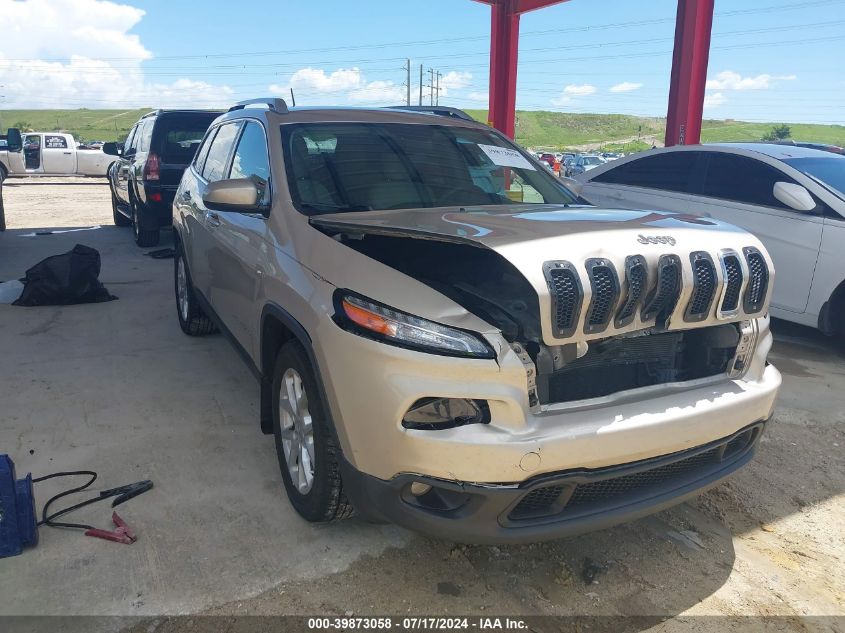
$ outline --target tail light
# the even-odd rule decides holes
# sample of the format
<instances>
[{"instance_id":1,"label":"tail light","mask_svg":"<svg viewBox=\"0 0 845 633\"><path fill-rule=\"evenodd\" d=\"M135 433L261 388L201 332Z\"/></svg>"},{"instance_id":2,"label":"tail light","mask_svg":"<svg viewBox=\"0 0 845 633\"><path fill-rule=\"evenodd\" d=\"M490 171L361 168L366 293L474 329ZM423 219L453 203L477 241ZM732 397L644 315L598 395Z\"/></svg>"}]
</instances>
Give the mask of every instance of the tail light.
<instances>
[{"instance_id":1,"label":"tail light","mask_svg":"<svg viewBox=\"0 0 845 633\"><path fill-rule=\"evenodd\" d=\"M145 162L143 170L143 179L148 181L152 180L156 181L160 179L160 160L157 154L153 153L150 153Z\"/></svg>"}]
</instances>

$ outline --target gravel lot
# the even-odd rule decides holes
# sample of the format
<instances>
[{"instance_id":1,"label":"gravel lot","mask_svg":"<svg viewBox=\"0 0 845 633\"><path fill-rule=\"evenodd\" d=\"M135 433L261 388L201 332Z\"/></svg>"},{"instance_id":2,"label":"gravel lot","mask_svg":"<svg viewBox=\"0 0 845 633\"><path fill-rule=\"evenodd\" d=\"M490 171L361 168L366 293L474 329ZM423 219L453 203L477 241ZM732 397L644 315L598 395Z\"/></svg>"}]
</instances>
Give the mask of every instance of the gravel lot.
<instances>
[{"instance_id":1,"label":"gravel lot","mask_svg":"<svg viewBox=\"0 0 845 633\"><path fill-rule=\"evenodd\" d=\"M546 544L517 547L468 547L427 539L391 526L372 526L356 520L327 530L297 521L282 495L277 471L272 474L273 448L254 425L257 391L245 366L239 365L220 336L179 343L181 352L214 360L203 371L204 379L220 387L215 396L232 433L243 430L257 463L225 463L228 447L216 447L199 436L189 449L216 451L227 467L241 471L262 470L275 497L241 507L247 516L231 517L205 489L192 492L204 498L201 517L170 506L170 528L199 551L213 529L209 517L226 516L227 521L259 522L266 529L250 531L232 547L249 554L249 564L218 574L196 556L186 560L160 550L156 564L140 559L131 571L133 587L141 588L136 600L104 600L115 591L108 567L114 563L109 544L97 544L98 556L89 556L75 602L61 613L124 616L193 613L220 615L257 614L409 614L635 615L671 618L657 629L741 630L753 623L747 616L783 616L767 622L782 630L845 630L845 495L845 357L813 330L778 322L772 362L783 372L784 384L776 414L753 462L731 480L694 501L640 521L598 533ZM9 180L4 188L8 232L0 235L0 280L32 264L19 242L46 238L19 236L30 229L111 226L109 192L102 180L57 179L46 181ZM45 573L24 573L26 560L47 562L52 554L71 565L78 548L61 543L70 539L46 538L36 551L0 563L0 614L40 614L28 596L42 596L47 607L67 590ZM118 280L107 265L120 259L141 277L155 278L144 293L114 286L124 310L154 302L171 310L170 264L139 256L128 229L72 233L72 240L95 245L95 236L108 231L110 247L102 278ZM49 343L60 354L63 339L23 324L40 310L0 306L0 349L13 348L24 333L33 349ZM0 451L10 452L21 470L27 470L35 416L10 416L0 408ZM179 341L175 316L149 322L144 341ZM139 351L119 355L110 370L134 376L132 388L143 391L147 378L134 361ZM284 559L261 565L263 554L290 544L294 530L298 551L310 553L287 566ZM51 444L50 467L57 471L75 439L67 433ZM190 593L184 584L167 584L166 575L184 567L207 592ZM146 621L133 630L193 631L190 621L159 619L152 630ZM153 414L123 409L121 420L134 433ZM51 384L46 380L27 389L48 412ZM157 367L156 385L169 380L179 358ZM133 548L153 547L161 531L149 528ZM118 336L108 342L109 353L120 354L134 337ZM111 398L111 394L89 390L82 405L95 411L98 398ZM0 402L14 401L15 380L3 380ZM209 396L201 381L179 386L197 397ZM100 428L103 447L113 445L107 434L124 433L123 427ZM51 327L71 322L73 310L59 311ZM93 354L78 368L84 381L86 361L94 368L99 351L95 342ZM279 516L284 528L277 531L261 515ZM743 616L732 619L688 619L695 615ZM216 618L216 630L229 630L229 618ZM226 390L233 382L240 390L226 402ZM196 463L193 456L181 467L183 476ZM824 620L800 619L804 615L835 616ZM5 363L4 375L11 378L16 368Z\"/></svg>"}]
</instances>

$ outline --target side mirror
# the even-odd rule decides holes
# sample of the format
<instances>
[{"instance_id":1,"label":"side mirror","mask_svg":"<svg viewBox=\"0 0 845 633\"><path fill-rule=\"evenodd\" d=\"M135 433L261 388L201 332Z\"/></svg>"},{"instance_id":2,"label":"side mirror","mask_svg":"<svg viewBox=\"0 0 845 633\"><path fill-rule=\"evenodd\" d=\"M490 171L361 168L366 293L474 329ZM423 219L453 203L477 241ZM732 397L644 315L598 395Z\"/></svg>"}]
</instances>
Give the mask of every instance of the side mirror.
<instances>
[{"instance_id":1,"label":"side mirror","mask_svg":"<svg viewBox=\"0 0 845 633\"><path fill-rule=\"evenodd\" d=\"M238 179L228 179L215 182L209 184L202 198L203 202L207 208L214 210L248 213L261 211L260 196L258 188L252 180L244 178Z\"/></svg>"},{"instance_id":2,"label":"side mirror","mask_svg":"<svg viewBox=\"0 0 845 633\"><path fill-rule=\"evenodd\" d=\"M7 148L9 152L20 152L23 146L22 137L19 129L13 128L9 128L7 132Z\"/></svg>"},{"instance_id":3,"label":"side mirror","mask_svg":"<svg viewBox=\"0 0 845 633\"><path fill-rule=\"evenodd\" d=\"M773 194L776 199L791 208L797 211L807 212L812 211L816 208L816 203L811 195L806 188L798 184L779 181L774 184L773 189Z\"/></svg>"},{"instance_id":4,"label":"side mirror","mask_svg":"<svg viewBox=\"0 0 845 633\"><path fill-rule=\"evenodd\" d=\"M580 198L583 188L583 183L572 178L566 177L561 177L560 180L568 190L576 196Z\"/></svg>"},{"instance_id":5,"label":"side mirror","mask_svg":"<svg viewBox=\"0 0 845 633\"><path fill-rule=\"evenodd\" d=\"M108 154L106 155L120 156L121 154L120 148L116 142L108 142L103 144L102 149L103 153Z\"/></svg>"}]
</instances>

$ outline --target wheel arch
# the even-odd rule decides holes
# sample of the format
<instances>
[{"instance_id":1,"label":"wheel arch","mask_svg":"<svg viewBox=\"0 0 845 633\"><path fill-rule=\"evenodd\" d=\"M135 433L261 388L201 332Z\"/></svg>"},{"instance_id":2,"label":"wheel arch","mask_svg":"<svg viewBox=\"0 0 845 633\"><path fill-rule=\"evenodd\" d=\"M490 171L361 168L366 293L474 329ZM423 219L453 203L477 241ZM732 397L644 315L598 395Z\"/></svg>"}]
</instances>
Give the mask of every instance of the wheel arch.
<instances>
[{"instance_id":1,"label":"wheel arch","mask_svg":"<svg viewBox=\"0 0 845 633\"><path fill-rule=\"evenodd\" d=\"M261 318L259 371L260 369L260 417L261 429L264 434L273 434L272 399L272 379L275 360L280 348L289 341L296 340L301 344L306 353L314 371L318 386L324 397L325 392L316 357L313 348L311 338L303 326L288 312L276 303L270 302L263 307Z\"/></svg>"}]
</instances>

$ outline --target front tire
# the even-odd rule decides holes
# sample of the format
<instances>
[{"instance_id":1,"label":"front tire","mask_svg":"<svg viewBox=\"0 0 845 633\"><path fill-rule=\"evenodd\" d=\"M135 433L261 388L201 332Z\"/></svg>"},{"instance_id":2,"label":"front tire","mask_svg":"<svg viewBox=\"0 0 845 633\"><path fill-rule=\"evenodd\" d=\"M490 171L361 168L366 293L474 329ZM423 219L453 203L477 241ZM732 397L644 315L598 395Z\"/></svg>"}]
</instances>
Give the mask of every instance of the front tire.
<instances>
[{"instance_id":1,"label":"front tire","mask_svg":"<svg viewBox=\"0 0 845 633\"><path fill-rule=\"evenodd\" d=\"M273 377L273 412L274 434L278 459L288 497L295 510L309 522L329 522L351 516L354 511L344 492L339 467L340 450L332 433L326 413L327 408L322 399L308 355L298 341L290 341L279 350L275 363Z\"/></svg>"},{"instance_id":2,"label":"front tire","mask_svg":"<svg viewBox=\"0 0 845 633\"><path fill-rule=\"evenodd\" d=\"M174 261L174 283L177 313L180 327L185 334L192 336L202 336L210 334L216 331L216 327L213 321L202 310L197 301L185 260L184 252L181 247L177 246Z\"/></svg>"}]
</instances>

